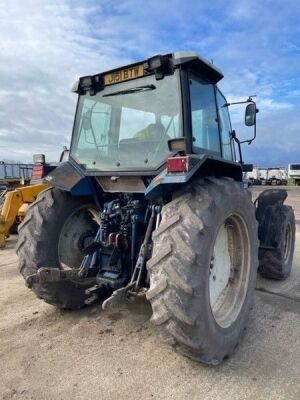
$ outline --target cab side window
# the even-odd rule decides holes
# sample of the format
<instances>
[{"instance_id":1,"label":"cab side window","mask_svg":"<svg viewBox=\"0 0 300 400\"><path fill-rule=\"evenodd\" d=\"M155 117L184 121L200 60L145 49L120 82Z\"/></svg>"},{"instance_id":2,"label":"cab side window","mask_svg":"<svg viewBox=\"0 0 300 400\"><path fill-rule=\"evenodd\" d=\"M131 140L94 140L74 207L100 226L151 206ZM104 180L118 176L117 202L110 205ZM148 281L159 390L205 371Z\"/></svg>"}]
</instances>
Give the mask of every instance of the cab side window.
<instances>
[{"instance_id":1,"label":"cab side window","mask_svg":"<svg viewBox=\"0 0 300 400\"><path fill-rule=\"evenodd\" d=\"M191 75L190 80L190 95L192 115L193 146L197 148L204 149L220 153L220 140L218 122L215 98L214 86Z\"/></svg>"},{"instance_id":2,"label":"cab side window","mask_svg":"<svg viewBox=\"0 0 300 400\"><path fill-rule=\"evenodd\" d=\"M223 155L224 158L230 160L234 160L233 153L233 146L231 134L232 130L230 120L227 103L225 98L217 88L217 96L216 94L217 100L219 117L221 134L222 145Z\"/></svg>"}]
</instances>

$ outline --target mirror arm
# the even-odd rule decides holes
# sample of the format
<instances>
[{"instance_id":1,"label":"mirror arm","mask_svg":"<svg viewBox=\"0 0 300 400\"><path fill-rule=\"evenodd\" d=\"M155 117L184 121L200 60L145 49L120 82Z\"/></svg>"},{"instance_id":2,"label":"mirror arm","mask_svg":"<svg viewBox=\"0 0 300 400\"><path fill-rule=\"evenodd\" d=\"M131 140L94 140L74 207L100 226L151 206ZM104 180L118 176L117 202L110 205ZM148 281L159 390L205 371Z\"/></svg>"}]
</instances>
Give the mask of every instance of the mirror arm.
<instances>
[{"instance_id":1,"label":"mirror arm","mask_svg":"<svg viewBox=\"0 0 300 400\"><path fill-rule=\"evenodd\" d=\"M224 104L224 106L228 106L240 104L252 103L255 104L256 107L256 103L253 100L252 98L257 96L256 95L252 95L251 97L250 95L246 101L235 102L229 103Z\"/></svg>"},{"instance_id":2,"label":"mirror arm","mask_svg":"<svg viewBox=\"0 0 300 400\"><path fill-rule=\"evenodd\" d=\"M238 145L239 157L240 158L239 162L242 166L243 164L242 154L241 147L241 143L239 139L237 138L235 130L234 129L231 133L231 135L234 140L237 144Z\"/></svg>"}]
</instances>

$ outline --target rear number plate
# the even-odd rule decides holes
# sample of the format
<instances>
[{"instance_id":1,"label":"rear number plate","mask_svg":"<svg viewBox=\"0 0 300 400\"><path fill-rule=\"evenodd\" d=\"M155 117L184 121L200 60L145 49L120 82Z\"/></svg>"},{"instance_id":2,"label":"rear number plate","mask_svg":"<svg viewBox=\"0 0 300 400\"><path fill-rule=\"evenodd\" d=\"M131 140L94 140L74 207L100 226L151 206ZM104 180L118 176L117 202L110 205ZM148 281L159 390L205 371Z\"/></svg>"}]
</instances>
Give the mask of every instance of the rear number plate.
<instances>
[{"instance_id":1,"label":"rear number plate","mask_svg":"<svg viewBox=\"0 0 300 400\"><path fill-rule=\"evenodd\" d=\"M105 74L104 77L104 84L106 85L110 85L124 81L125 81L141 77L144 75L144 68L143 64L140 64L135 66L120 70Z\"/></svg>"}]
</instances>

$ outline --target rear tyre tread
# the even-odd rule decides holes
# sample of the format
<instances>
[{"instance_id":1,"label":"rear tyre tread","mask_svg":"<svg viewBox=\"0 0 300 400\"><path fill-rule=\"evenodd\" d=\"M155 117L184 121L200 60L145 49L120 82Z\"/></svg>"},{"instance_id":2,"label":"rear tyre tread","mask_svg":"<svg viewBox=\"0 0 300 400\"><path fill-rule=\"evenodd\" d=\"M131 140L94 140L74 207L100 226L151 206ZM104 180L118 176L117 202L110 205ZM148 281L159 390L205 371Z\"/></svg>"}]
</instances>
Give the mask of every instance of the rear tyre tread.
<instances>
[{"instance_id":1,"label":"rear tyre tread","mask_svg":"<svg viewBox=\"0 0 300 400\"><path fill-rule=\"evenodd\" d=\"M148 261L147 266L150 276L150 294L148 298L152 304L153 314L151 320L170 336L175 343L177 350L195 360L215 365L232 354L239 341L224 349L214 349L206 347L205 340L196 335L195 330L199 328L205 332L204 322L201 314L195 315L192 311L191 305L196 297L194 284L198 284L194 277L196 276L202 261L202 255L207 249L193 247L192 237L201 238L205 230L210 229L210 217L222 201L221 193L235 193L243 196L243 202L249 206L253 215L252 227L254 248L253 269L255 277L258 264L257 250L258 252L257 224L255 218L254 207L247 192L242 190L239 184L231 180L210 178L206 180L199 180L194 185L187 188L188 193L183 193L174 200L164 206L162 212L162 232L153 235L153 258ZM175 225L167 223L171 219L175 220L181 223ZM254 292L255 282L252 282L251 292ZM189 282L193 282L192 286Z\"/></svg>"},{"instance_id":2,"label":"rear tyre tread","mask_svg":"<svg viewBox=\"0 0 300 400\"><path fill-rule=\"evenodd\" d=\"M259 272L264 278L278 280L283 280L287 279L291 272L295 242L295 218L293 210L291 206L283 205L284 220L282 226L278 227L278 229L281 229L281 238L277 248L270 248L266 249L262 248L259 249ZM285 231L289 222L291 225L291 244L290 253L286 261L285 258Z\"/></svg>"},{"instance_id":3,"label":"rear tyre tread","mask_svg":"<svg viewBox=\"0 0 300 400\"><path fill-rule=\"evenodd\" d=\"M47 265L47 254L50 252L47 246L49 238L48 235L47 225L53 223L52 219L56 209L68 201L68 207L72 207L72 201L79 202L79 200L73 198L61 190L54 188L50 188L40 193L36 201L30 205L23 221L19 227L19 234L16 253L19 255L19 270L26 282L30 275L35 275L40 267L54 267L57 265ZM47 303L62 309L78 309L84 307L86 301L90 296L86 295L85 291L89 286L79 284L73 281L63 281L41 284L33 284L32 289L38 298L42 298Z\"/></svg>"}]
</instances>

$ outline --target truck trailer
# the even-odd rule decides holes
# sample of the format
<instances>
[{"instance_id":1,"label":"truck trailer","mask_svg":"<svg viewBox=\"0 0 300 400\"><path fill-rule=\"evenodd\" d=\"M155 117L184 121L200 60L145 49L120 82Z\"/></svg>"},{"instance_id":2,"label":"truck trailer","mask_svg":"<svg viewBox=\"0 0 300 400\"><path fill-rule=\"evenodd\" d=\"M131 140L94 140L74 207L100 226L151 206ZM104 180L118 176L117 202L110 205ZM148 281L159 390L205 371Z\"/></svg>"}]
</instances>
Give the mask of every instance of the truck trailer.
<instances>
[{"instance_id":1,"label":"truck trailer","mask_svg":"<svg viewBox=\"0 0 300 400\"><path fill-rule=\"evenodd\" d=\"M293 179L294 183L299 186L300 184L300 163L294 163L288 165L288 178Z\"/></svg>"}]
</instances>

